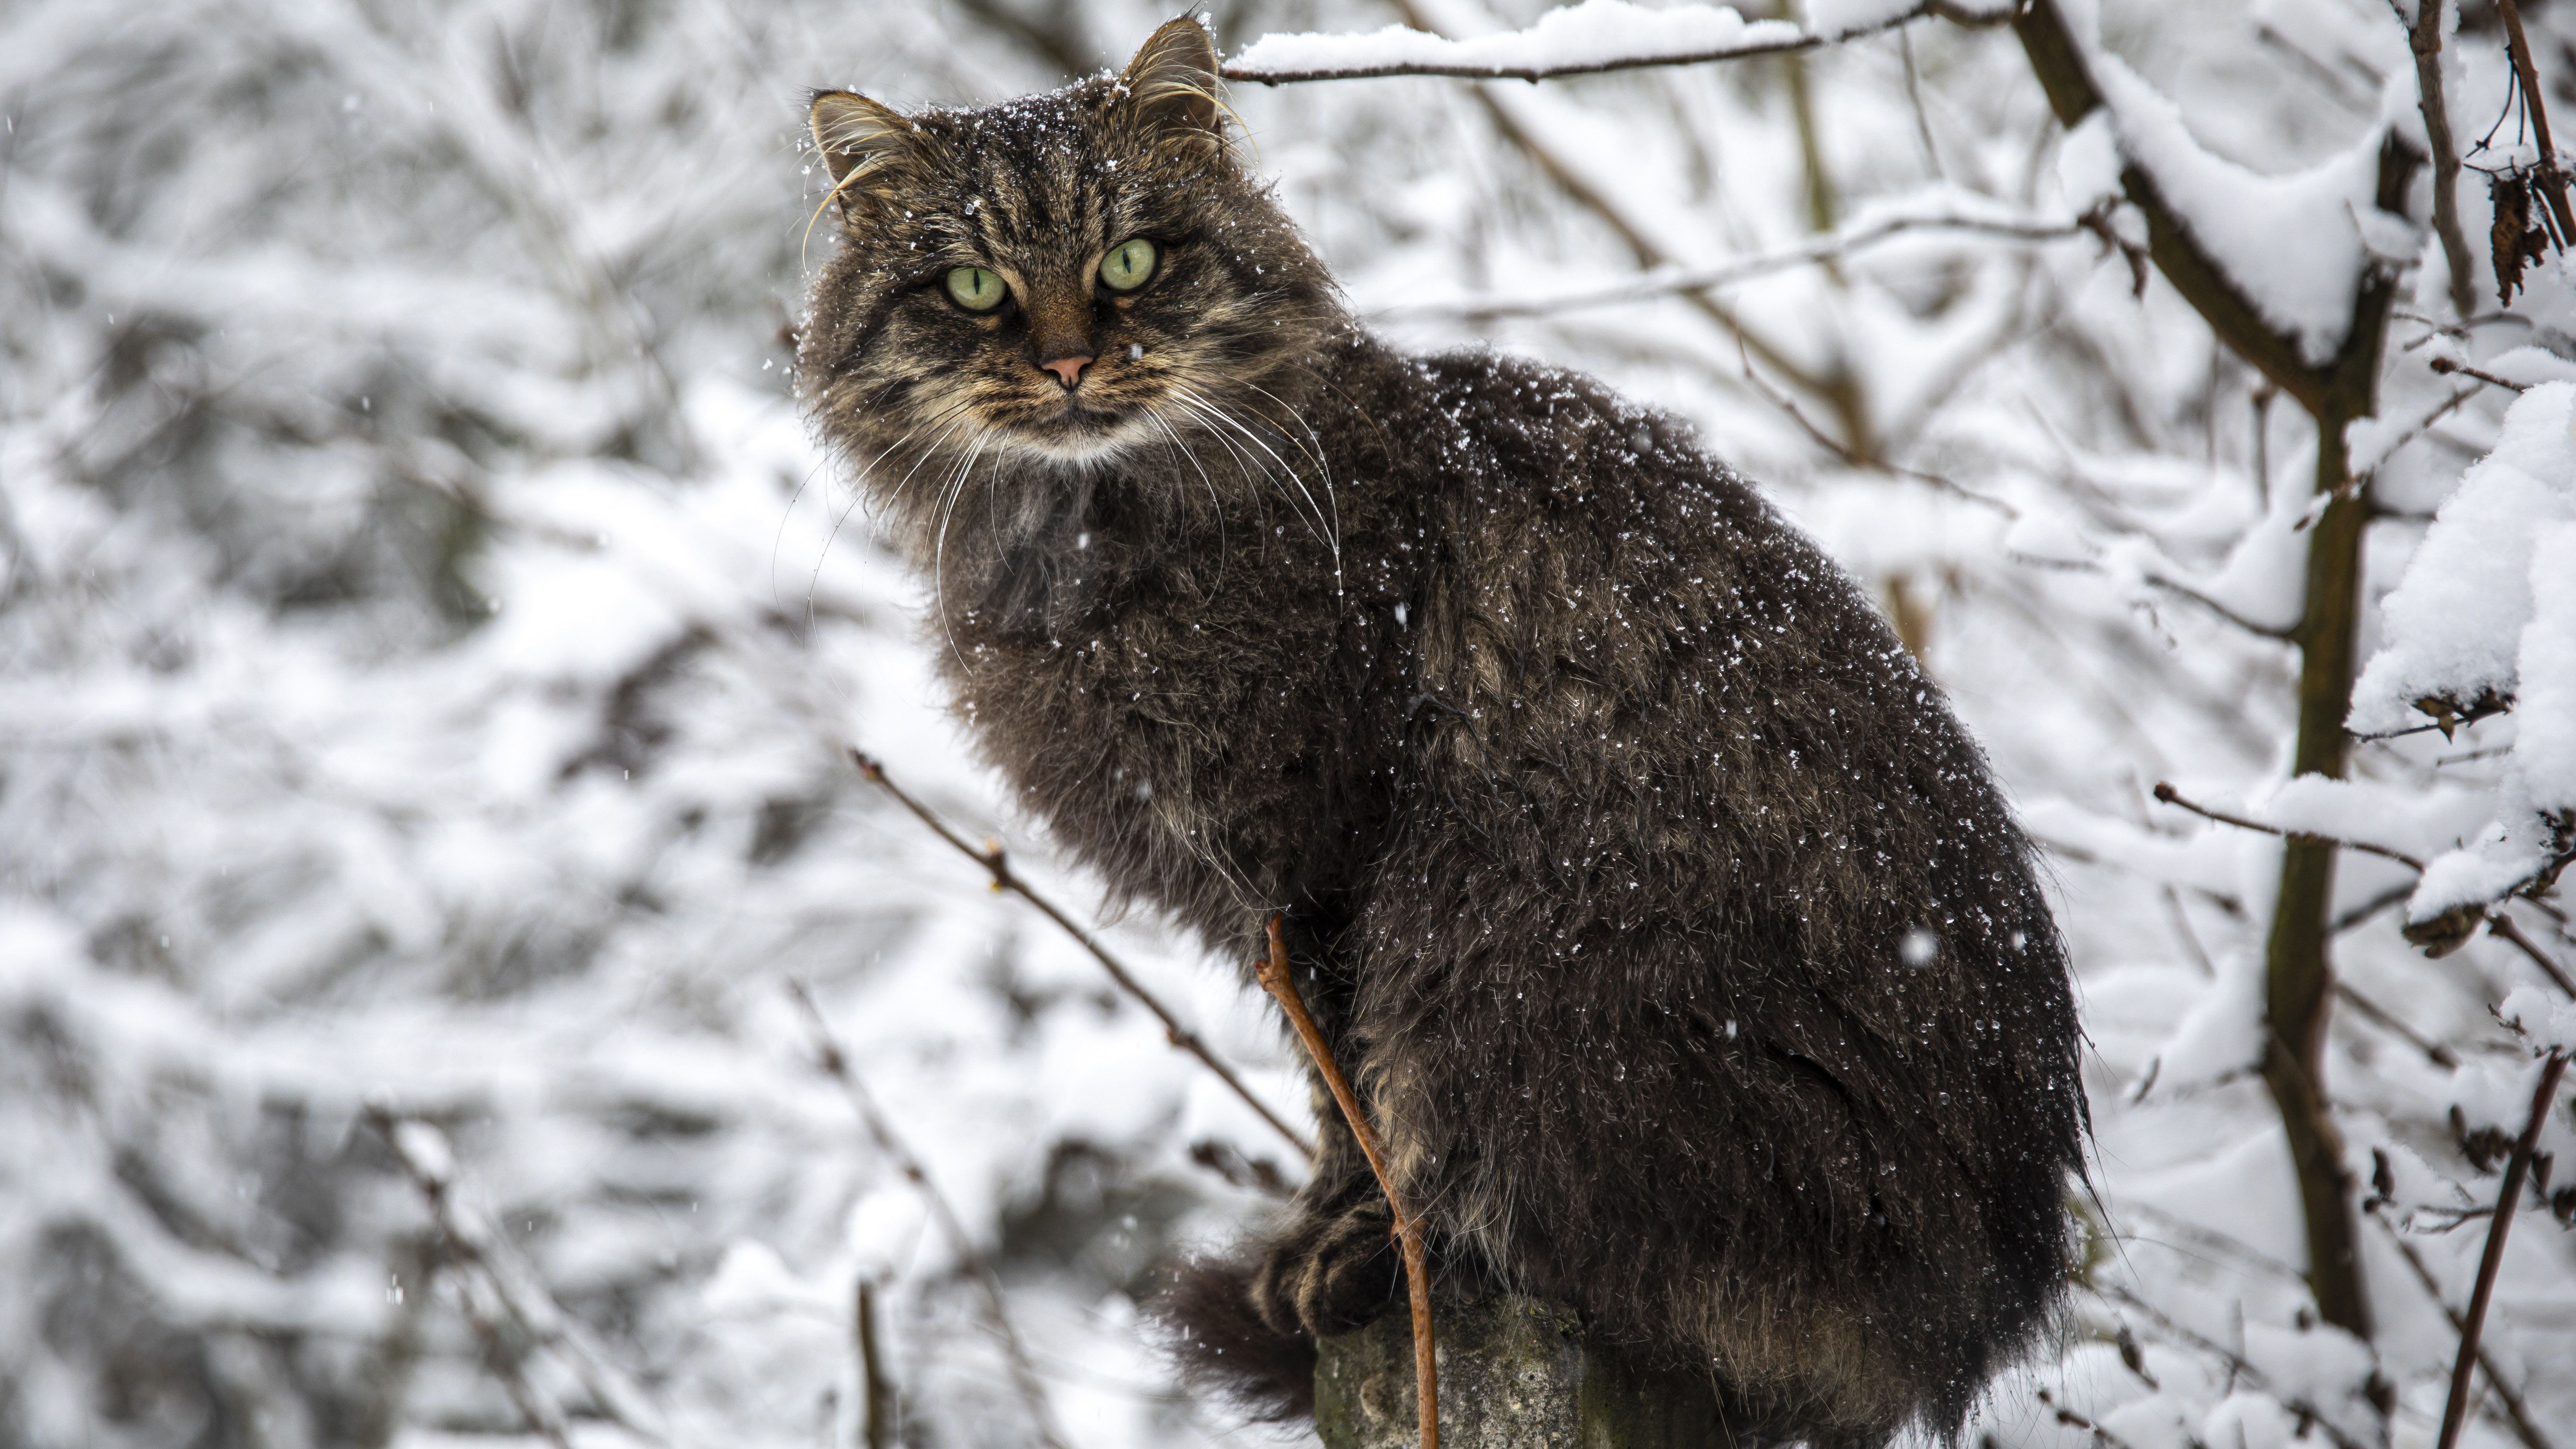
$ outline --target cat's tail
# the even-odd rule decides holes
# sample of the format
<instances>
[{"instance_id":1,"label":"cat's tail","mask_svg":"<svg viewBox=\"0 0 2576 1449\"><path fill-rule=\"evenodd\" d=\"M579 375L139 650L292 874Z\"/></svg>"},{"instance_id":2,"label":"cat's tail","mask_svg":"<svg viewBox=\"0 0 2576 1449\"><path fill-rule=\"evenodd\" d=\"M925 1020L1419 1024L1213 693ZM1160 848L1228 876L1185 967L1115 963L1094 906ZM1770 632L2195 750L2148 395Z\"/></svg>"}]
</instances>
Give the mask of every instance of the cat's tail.
<instances>
[{"instance_id":1,"label":"cat's tail","mask_svg":"<svg viewBox=\"0 0 2576 1449\"><path fill-rule=\"evenodd\" d=\"M1280 1422L1311 1418L1317 1353L1313 1341L1302 1333L1275 1329L1253 1305L1250 1289L1256 1263L1245 1255L1184 1258L1167 1273L1165 1284L1147 1308L1185 1380L1195 1390L1228 1400L1257 1421Z\"/></svg>"}]
</instances>

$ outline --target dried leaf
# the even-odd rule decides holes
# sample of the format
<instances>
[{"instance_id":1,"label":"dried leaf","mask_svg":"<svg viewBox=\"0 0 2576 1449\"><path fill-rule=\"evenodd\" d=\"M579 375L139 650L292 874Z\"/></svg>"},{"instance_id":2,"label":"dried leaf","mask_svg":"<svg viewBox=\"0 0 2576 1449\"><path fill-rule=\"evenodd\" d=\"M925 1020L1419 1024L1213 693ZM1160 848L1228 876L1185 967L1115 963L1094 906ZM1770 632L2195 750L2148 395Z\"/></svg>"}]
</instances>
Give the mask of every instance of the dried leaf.
<instances>
[{"instance_id":1,"label":"dried leaf","mask_svg":"<svg viewBox=\"0 0 2576 1449\"><path fill-rule=\"evenodd\" d=\"M2491 247L2500 305L2510 305L2514 292L2522 287L2524 268L2545 258L2549 242L2548 233L2532 224L2530 186L2527 176L2517 170L2489 176L2494 219L2491 230Z\"/></svg>"}]
</instances>

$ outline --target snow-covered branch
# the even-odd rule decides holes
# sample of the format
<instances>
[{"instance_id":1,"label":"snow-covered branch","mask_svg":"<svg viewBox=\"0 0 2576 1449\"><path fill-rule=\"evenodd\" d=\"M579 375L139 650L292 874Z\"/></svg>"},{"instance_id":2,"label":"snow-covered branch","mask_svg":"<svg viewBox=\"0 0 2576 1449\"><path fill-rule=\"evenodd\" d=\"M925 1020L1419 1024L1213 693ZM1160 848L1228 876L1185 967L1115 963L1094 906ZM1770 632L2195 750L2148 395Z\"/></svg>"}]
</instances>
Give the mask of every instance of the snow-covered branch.
<instances>
[{"instance_id":1,"label":"snow-covered branch","mask_svg":"<svg viewBox=\"0 0 2576 1449\"><path fill-rule=\"evenodd\" d=\"M1999 0L1837 0L1809 5L1808 25L1785 20L1746 20L1736 9L1693 4L1654 10L1622 0L1586 0L1548 12L1526 29L1458 39L1400 25L1365 34L1300 33L1267 35L1239 53L1222 71L1227 80L1268 84L1406 76L1528 81L1640 68L1689 65L1797 53L1888 31L1933 16L1968 24L1991 24L2010 17L2012 6Z\"/></svg>"},{"instance_id":2,"label":"snow-covered branch","mask_svg":"<svg viewBox=\"0 0 2576 1449\"><path fill-rule=\"evenodd\" d=\"M1794 268L1839 260L1902 236L1937 233L2024 243L2060 240L2088 234L2086 222L2014 211L1947 192L1920 209L1893 207L1875 211L1834 231L1794 245L1708 267L1659 266L1613 286L1571 290L1554 295L1488 296L1387 308L1380 315L1395 319L1434 318L1474 321L1559 314L1719 288Z\"/></svg>"}]
</instances>

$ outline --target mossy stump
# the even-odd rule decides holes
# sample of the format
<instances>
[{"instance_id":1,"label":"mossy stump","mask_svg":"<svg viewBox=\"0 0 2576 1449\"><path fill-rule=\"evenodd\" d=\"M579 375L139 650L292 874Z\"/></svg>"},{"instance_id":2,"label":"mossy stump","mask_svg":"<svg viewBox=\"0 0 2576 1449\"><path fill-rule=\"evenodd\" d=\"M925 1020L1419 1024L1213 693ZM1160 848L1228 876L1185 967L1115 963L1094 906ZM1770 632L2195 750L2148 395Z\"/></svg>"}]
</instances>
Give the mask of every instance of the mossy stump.
<instances>
[{"instance_id":1,"label":"mossy stump","mask_svg":"<svg viewBox=\"0 0 2576 1449\"><path fill-rule=\"evenodd\" d=\"M1613 1347L1585 1339L1575 1315L1526 1297L1498 1297L1471 1304L1437 1304L1435 1311L1442 1449L1734 1449L1711 1386L1704 1377L1642 1369ZM1326 1449L1410 1449L1418 1438L1410 1316L1398 1309L1364 1329L1322 1341L1316 1375L1316 1426Z\"/></svg>"}]
</instances>

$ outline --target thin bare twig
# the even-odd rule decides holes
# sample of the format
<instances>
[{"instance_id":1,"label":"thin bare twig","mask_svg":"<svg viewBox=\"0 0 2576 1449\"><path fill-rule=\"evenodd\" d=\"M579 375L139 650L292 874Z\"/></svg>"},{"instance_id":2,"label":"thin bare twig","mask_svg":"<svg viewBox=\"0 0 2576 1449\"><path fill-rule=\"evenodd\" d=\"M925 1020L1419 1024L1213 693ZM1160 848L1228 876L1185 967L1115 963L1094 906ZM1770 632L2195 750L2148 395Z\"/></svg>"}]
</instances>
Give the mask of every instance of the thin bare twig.
<instances>
[{"instance_id":1,"label":"thin bare twig","mask_svg":"<svg viewBox=\"0 0 2576 1449\"><path fill-rule=\"evenodd\" d=\"M2457 210L2456 189L2461 164L2450 127L2441 69L2442 23L2446 0L2417 0L2417 12L2409 35L2419 86L2419 99L2433 165L2432 218L2450 273L2450 294L2458 317L2469 318L2475 310L2475 284L2470 272L2469 253Z\"/></svg>"},{"instance_id":2,"label":"thin bare twig","mask_svg":"<svg viewBox=\"0 0 2576 1449\"><path fill-rule=\"evenodd\" d=\"M2172 594L2207 611L2240 630L2263 638L2286 640L2292 637L2292 629L2263 624L2246 616L2197 588L2157 573L2143 573L2140 578L2144 583Z\"/></svg>"},{"instance_id":3,"label":"thin bare twig","mask_svg":"<svg viewBox=\"0 0 2576 1449\"><path fill-rule=\"evenodd\" d=\"M1742 351L1744 339L1738 334L1742 374L1748 386L1782 412L1816 444L1849 467L1929 485L1939 491L1997 513L2009 519L2019 519L2019 509L2007 502L1972 490L1945 477L1905 467L1882 458L1866 455L1831 435L1807 417L1794 400L1767 381L1753 368L1750 356Z\"/></svg>"},{"instance_id":4,"label":"thin bare twig","mask_svg":"<svg viewBox=\"0 0 2576 1449\"><path fill-rule=\"evenodd\" d=\"M2476 1361L2504 1407L2502 1417L2527 1449L2557 1449L2533 1421L2521 1395L2499 1370L2492 1357L2482 1345L2476 1349ZM2373 1209L2369 1214L2401 1256L2425 1290L2458 1333L2465 1334L2466 1320L2449 1304L2439 1284L2412 1244L2380 1213Z\"/></svg>"},{"instance_id":5,"label":"thin bare twig","mask_svg":"<svg viewBox=\"0 0 2576 1449\"><path fill-rule=\"evenodd\" d=\"M2334 490L2335 496L2345 498L2357 496L2375 478L2377 471L2401 450L2429 432L2432 427L2478 392L2477 388L2464 386L2454 390L2444 401L2429 410L2376 450L2375 459L2367 468L2348 470L2344 479ZM2304 532L2314 520L2313 516L2300 522L2297 529ZM2359 739L2379 738L2372 736L2355 736Z\"/></svg>"},{"instance_id":6,"label":"thin bare twig","mask_svg":"<svg viewBox=\"0 0 2576 1449\"><path fill-rule=\"evenodd\" d=\"M2148 1316L2166 1336L2226 1362L2234 1379L2264 1392L2274 1392L2284 1407L2320 1431L2338 1449L2365 1449L2364 1445L2324 1416L2313 1403L2297 1396L2280 1397L2268 1375L2240 1354L2184 1326L2136 1294L2116 1284L2102 1284L2095 1291Z\"/></svg>"},{"instance_id":7,"label":"thin bare twig","mask_svg":"<svg viewBox=\"0 0 2576 1449\"><path fill-rule=\"evenodd\" d=\"M1047 1397L1011 1316L999 1277L919 1158L899 1134L857 1074L810 991L801 980L789 978L788 989L806 1017L821 1069L839 1085L873 1142L919 1194L959 1262L980 1290L987 1320L1002 1343L1016 1389L1030 1415L1039 1441L1051 1449L1067 1449L1054 1423Z\"/></svg>"},{"instance_id":8,"label":"thin bare twig","mask_svg":"<svg viewBox=\"0 0 2576 1449\"><path fill-rule=\"evenodd\" d=\"M524 1370L524 1354L513 1351L501 1324L506 1308L490 1285L454 1279L461 1310L480 1345L486 1363L525 1422L552 1449L572 1449L569 1424L561 1405L539 1390ZM485 1302L487 1292L493 1301Z\"/></svg>"},{"instance_id":9,"label":"thin bare twig","mask_svg":"<svg viewBox=\"0 0 2576 1449\"><path fill-rule=\"evenodd\" d=\"M402 1117L386 1108L369 1107L368 1119L383 1135L430 1209L448 1260L475 1270L496 1306L540 1342L557 1352L602 1414L630 1432L655 1443L669 1443L664 1415L521 1263L515 1260L489 1223L457 1202L454 1192L455 1159L445 1136L429 1123ZM567 1432L561 1408L535 1390L518 1366L519 1356L509 1353L497 1319L481 1306L470 1283L459 1282L468 1315L514 1402L538 1432L561 1446Z\"/></svg>"},{"instance_id":10,"label":"thin bare twig","mask_svg":"<svg viewBox=\"0 0 2576 1449\"><path fill-rule=\"evenodd\" d=\"M883 1366L877 1333L875 1283L864 1273L856 1281L853 1306L854 1346L858 1355L862 1389L865 1399L862 1426L864 1449L892 1449L894 1429L893 1390Z\"/></svg>"},{"instance_id":11,"label":"thin bare twig","mask_svg":"<svg viewBox=\"0 0 2576 1449\"><path fill-rule=\"evenodd\" d=\"M2038 1400L2052 1410L2056 1419L2060 1423L2089 1433L2103 1449L2131 1449L2127 1441L2088 1417L2060 1404L2046 1388L2037 1390Z\"/></svg>"},{"instance_id":12,"label":"thin bare twig","mask_svg":"<svg viewBox=\"0 0 2576 1449\"><path fill-rule=\"evenodd\" d=\"M2460 1328L2460 1344L2436 1449L2454 1449L2466 1416L2472 1368L2477 1363L2484 1318L2488 1311L2506 1240L2539 1137L2544 1128L2569 1058L2563 1051L2551 1050L2534 1095L2528 1121L2508 1164L2492 1218L2470 1304ZM2503 0L2509 15L2511 0Z\"/></svg>"},{"instance_id":13,"label":"thin bare twig","mask_svg":"<svg viewBox=\"0 0 2576 1449\"><path fill-rule=\"evenodd\" d=\"M1497 88L1479 86L1471 92L1503 138L1547 176L1569 198L1593 214L1619 236L1643 268L1674 268L1675 261L1617 199L1594 183L1572 157L1560 153L1546 128L1528 123ZM1801 366L1786 350L1744 321L1706 286L1678 291L1677 295L1782 376L1832 407L1847 431L1850 447L1865 453L1875 451L1866 411L1850 379L1818 375ZM1412 6L1398 0L1408 22L1419 28L1430 28Z\"/></svg>"},{"instance_id":14,"label":"thin bare twig","mask_svg":"<svg viewBox=\"0 0 2576 1449\"><path fill-rule=\"evenodd\" d=\"M2500 937L2518 948L2530 959L2566 994L2576 998L2576 980L2558 963L2523 931L2506 913L2502 904L2497 904L2488 915L2488 928L2491 934Z\"/></svg>"},{"instance_id":15,"label":"thin bare twig","mask_svg":"<svg viewBox=\"0 0 2576 1449\"><path fill-rule=\"evenodd\" d=\"M1437 1378L1428 1263L1422 1220L1397 1186L1387 1166L1379 1138L1304 1003L1290 973L1280 914L1273 913L1267 925L1268 954L1254 965L1257 979L1279 1002L1340 1107L1389 1204L1408 1279L1416 1369L1419 1449L1438 1449Z\"/></svg>"},{"instance_id":16,"label":"thin bare twig","mask_svg":"<svg viewBox=\"0 0 2576 1449\"><path fill-rule=\"evenodd\" d=\"M2351 849L2391 860L2420 872L2424 869L2421 860L2384 846L2306 831L2289 829L2202 806L2184 797L2168 782L2159 782L2152 791L2156 799L2218 822L2283 838Z\"/></svg>"},{"instance_id":17,"label":"thin bare twig","mask_svg":"<svg viewBox=\"0 0 2576 1449\"><path fill-rule=\"evenodd\" d=\"M2528 385L2510 381L2490 372L2462 363L2447 357L2437 356L2428 361L2428 368L2438 374L2463 376L2518 393L2526 391Z\"/></svg>"},{"instance_id":18,"label":"thin bare twig","mask_svg":"<svg viewBox=\"0 0 2576 1449\"><path fill-rule=\"evenodd\" d=\"M1890 217L1816 237L1797 245L1708 268L1647 272L1617 286L1548 297L1479 299L1388 308L1375 315L1392 319L1434 318L1469 321L1541 316L1622 304L1719 287L1799 266L1829 262L1910 232L1959 232L2033 242L2072 238L2091 234L2081 222L2028 218L1923 215Z\"/></svg>"},{"instance_id":19,"label":"thin bare twig","mask_svg":"<svg viewBox=\"0 0 2576 1449\"><path fill-rule=\"evenodd\" d=\"M1119 988L1141 1004L1164 1026L1167 1042L1197 1059L1306 1158L1313 1158L1314 1147L1252 1093L1229 1066L1220 1059L1090 933L1059 908L1035 892L1011 870L1004 850L995 842L978 849L927 806L892 781L879 761L855 748L849 753L865 779L884 790L944 841L989 871L994 889L1018 895L1075 940L1102 966Z\"/></svg>"},{"instance_id":20,"label":"thin bare twig","mask_svg":"<svg viewBox=\"0 0 2576 1449\"><path fill-rule=\"evenodd\" d=\"M2330 922L2330 933L2339 934L2356 926L2392 906L2402 903L2411 896L2415 887L2412 883L2405 883L2387 889L2365 901L2345 909Z\"/></svg>"},{"instance_id":21,"label":"thin bare twig","mask_svg":"<svg viewBox=\"0 0 2576 1449\"><path fill-rule=\"evenodd\" d=\"M2410 1026L2338 979L2333 986L2337 998L2383 1029L2403 1039L2423 1053L2432 1064L2447 1069L2457 1068L2460 1059L2450 1048L2423 1036Z\"/></svg>"}]
</instances>

